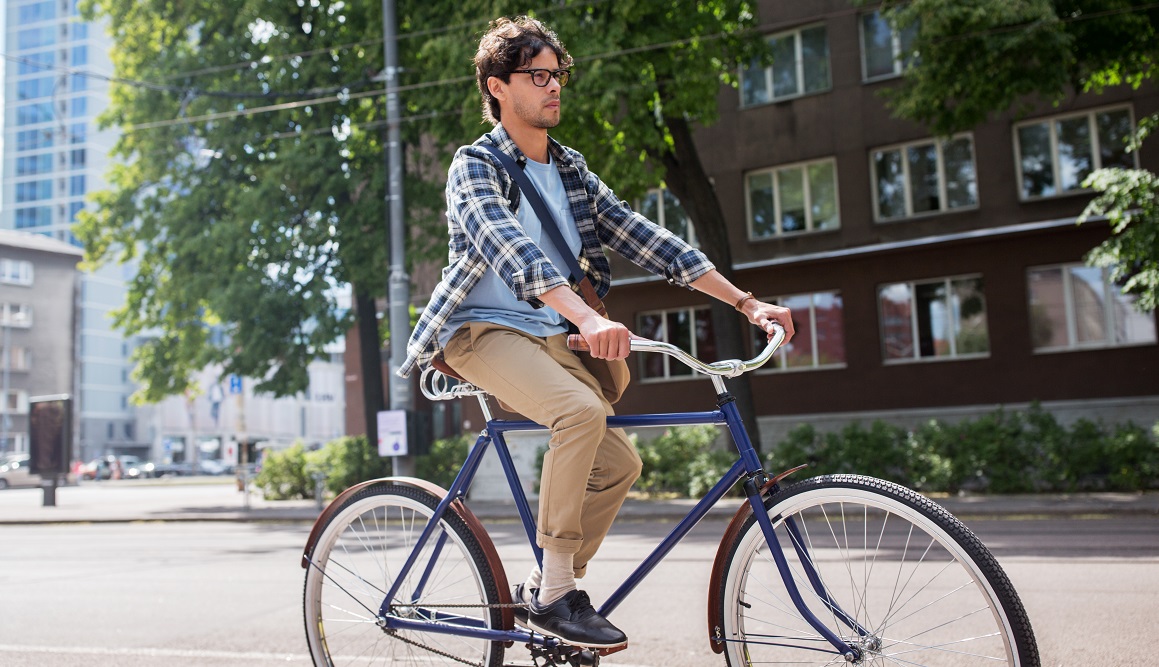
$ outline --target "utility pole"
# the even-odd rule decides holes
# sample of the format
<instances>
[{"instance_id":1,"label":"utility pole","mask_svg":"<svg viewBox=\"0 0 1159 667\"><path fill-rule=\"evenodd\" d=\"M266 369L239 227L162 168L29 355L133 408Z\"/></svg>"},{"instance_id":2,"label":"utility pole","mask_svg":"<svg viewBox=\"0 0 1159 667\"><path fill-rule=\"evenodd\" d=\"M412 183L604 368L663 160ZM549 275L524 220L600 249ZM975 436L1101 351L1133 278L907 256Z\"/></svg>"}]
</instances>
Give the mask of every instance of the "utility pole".
<instances>
[{"instance_id":1,"label":"utility pole","mask_svg":"<svg viewBox=\"0 0 1159 667\"><path fill-rule=\"evenodd\" d=\"M386 167L388 180L387 209L390 259L388 289L388 308L390 339L389 383L390 387L389 407L393 410L408 410L408 416L414 411L409 381L398 377L396 373L405 361L406 342L409 338L409 310L410 286L405 261L405 247L406 227L404 219L403 180L404 169L401 140L398 92L398 62L395 5L395 0L382 0L383 22L387 135ZM413 457L394 457L394 475L414 475Z\"/></svg>"}]
</instances>

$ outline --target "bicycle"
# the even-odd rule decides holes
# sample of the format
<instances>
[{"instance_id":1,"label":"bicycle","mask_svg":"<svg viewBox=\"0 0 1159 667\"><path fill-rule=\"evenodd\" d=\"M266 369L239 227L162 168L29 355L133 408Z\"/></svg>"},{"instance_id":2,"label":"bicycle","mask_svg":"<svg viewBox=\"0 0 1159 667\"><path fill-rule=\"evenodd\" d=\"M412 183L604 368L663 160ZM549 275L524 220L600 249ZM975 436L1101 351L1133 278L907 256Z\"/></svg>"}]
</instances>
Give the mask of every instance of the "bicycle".
<instances>
[{"instance_id":1,"label":"bicycle","mask_svg":"<svg viewBox=\"0 0 1159 667\"><path fill-rule=\"evenodd\" d=\"M609 426L627 427L717 424L729 429L739 459L598 609L606 617L738 481L747 499L729 523L716 554L708 594L706 641L732 667L761 664L949 665L998 664L1037 667L1040 659L1029 619L1008 577L974 534L939 505L895 483L854 475L824 475L785 486L780 483L805 465L770 476L764 472L724 381L766 364L785 337L780 327L755 359L703 363L671 344L641 339L632 340L632 351L664 353L712 379L718 406L713 411L608 417ZM429 369L421 376L424 395L437 400L477 396L487 423L449 490L414 478L388 478L361 483L340 494L318 518L303 553L306 636L315 665L440 664L502 666L505 649L517 643L527 645L534 665L597 665L606 651L581 650L515 625L509 582L490 537L466 504L466 495L485 451L494 445L534 556L541 563L533 516L503 436L507 432L543 428L531 421L494 420L483 391Z\"/></svg>"}]
</instances>

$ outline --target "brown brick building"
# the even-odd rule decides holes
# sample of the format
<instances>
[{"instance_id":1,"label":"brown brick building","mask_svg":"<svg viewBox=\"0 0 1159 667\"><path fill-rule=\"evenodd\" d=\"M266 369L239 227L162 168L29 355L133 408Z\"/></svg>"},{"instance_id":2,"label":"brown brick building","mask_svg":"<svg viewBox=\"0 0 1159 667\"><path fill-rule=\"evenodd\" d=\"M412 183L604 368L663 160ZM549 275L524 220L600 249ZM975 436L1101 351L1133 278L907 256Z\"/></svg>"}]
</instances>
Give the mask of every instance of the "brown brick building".
<instances>
[{"instance_id":1,"label":"brown brick building","mask_svg":"<svg viewBox=\"0 0 1159 667\"><path fill-rule=\"evenodd\" d=\"M1159 354L1154 313L1140 315L1100 270L1084 266L1083 255L1110 234L1105 222L1074 223L1091 196L1079 186L1086 174L1104 165L1159 169L1159 144L1151 140L1137 155L1126 153L1121 142L1139 119L1159 111L1159 94L1153 86L1071 97L1058 106L1044 105L1025 117L1002 115L949 139L934 137L924 127L892 118L877 92L897 82L907 35L893 34L873 10L857 11L841 0L788 3L765 0L759 10L778 64L743 70L741 88L720 90L720 122L697 133L697 143L728 220L738 286L793 307L798 334L790 349L752 378L765 448L798 421L828 427L880 418L906 424L934 416L954 418L1038 402L1065 420L1080 416L1150 424L1159 418ZM643 335L680 344L707 358L713 353L707 297L669 285L614 257L615 284L607 302L611 315ZM643 355L632 363L636 379L618 407L620 412L707 409L712 386L655 356ZM675 230L687 228L678 203L659 189L640 204L642 212ZM461 418L480 424L475 406L465 405Z\"/></svg>"}]
</instances>

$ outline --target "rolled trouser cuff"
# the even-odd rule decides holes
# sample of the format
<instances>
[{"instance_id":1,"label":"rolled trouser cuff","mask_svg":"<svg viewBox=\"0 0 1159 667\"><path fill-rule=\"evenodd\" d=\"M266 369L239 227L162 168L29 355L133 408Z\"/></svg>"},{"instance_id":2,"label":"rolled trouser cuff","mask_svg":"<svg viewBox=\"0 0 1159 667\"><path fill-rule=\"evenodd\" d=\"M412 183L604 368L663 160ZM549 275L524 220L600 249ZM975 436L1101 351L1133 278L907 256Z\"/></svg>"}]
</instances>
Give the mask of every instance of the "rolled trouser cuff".
<instances>
[{"instance_id":1,"label":"rolled trouser cuff","mask_svg":"<svg viewBox=\"0 0 1159 667\"><path fill-rule=\"evenodd\" d=\"M568 554L574 554L579 551L583 543L583 539L570 539L553 537L537 531L537 542L540 547L557 553Z\"/></svg>"}]
</instances>

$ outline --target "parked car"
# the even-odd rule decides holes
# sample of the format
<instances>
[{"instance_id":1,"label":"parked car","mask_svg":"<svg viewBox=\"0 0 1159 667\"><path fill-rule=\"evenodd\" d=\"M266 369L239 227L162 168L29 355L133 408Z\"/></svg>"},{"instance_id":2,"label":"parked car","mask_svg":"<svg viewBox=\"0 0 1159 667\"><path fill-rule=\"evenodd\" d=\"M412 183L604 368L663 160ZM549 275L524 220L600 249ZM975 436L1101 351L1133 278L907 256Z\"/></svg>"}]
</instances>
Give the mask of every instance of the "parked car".
<instances>
[{"instance_id":1,"label":"parked car","mask_svg":"<svg viewBox=\"0 0 1159 667\"><path fill-rule=\"evenodd\" d=\"M8 456L0 465L0 489L23 487L35 487L40 485L41 479L40 475L32 475L29 468L30 458L27 454Z\"/></svg>"},{"instance_id":2,"label":"parked car","mask_svg":"<svg viewBox=\"0 0 1159 667\"><path fill-rule=\"evenodd\" d=\"M0 489L23 487L40 487L42 480L42 476L30 473L30 455L26 453L10 454L0 458ZM70 485L75 483L75 477L70 474L61 479L62 484Z\"/></svg>"},{"instance_id":3,"label":"parked car","mask_svg":"<svg viewBox=\"0 0 1159 667\"><path fill-rule=\"evenodd\" d=\"M150 478L154 476L155 465L152 462L142 461L139 457L130 455L118 456L122 466L123 474L124 479L133 479Z\"/></svg>"},{"instance_id":4,"label":"parked car","mask_svg":"<svg viewBox=\"0 0 1159 667\"><path fill-rule=\"evenodd\" d=\"M193 475L192 463L181 463L155 463L152 471L153 477L184 476Z\"/></svg>"}]
</instances>

